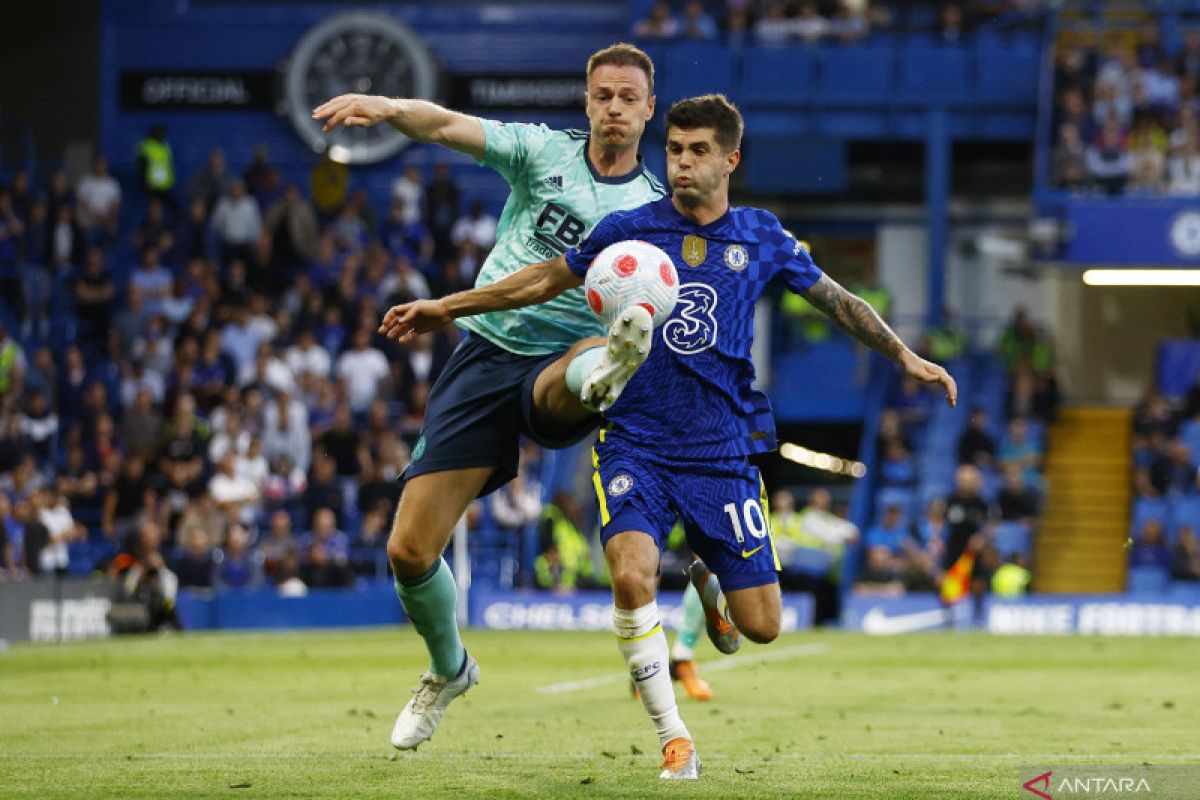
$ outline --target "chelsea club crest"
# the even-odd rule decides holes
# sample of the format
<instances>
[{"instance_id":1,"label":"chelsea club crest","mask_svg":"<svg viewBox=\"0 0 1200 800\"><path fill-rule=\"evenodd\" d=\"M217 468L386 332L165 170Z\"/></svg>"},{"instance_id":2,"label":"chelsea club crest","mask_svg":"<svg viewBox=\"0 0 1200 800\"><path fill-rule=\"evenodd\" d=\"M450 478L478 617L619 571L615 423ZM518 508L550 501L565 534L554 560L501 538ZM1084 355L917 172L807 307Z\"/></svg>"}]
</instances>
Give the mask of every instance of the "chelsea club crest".
<instances>
[{"instance_id":1,"label":"chelsea club crest","mask_svg":"<svg viewBox=\"0 0 1200 800\"><path fill-rule=\"evenodd\" d=\"M608 494L611 496L617 496L622 495L630 490L633 485L633 478L627 474L622 473L613 477L608 486Z\"/></svg>"},{"instance_id":2,"label":"chelsea club crest","mask_svg":"<svg viewBox=\"0 0 1200 800\"><path fill-rule=\"evenodd\" d=\"M726 248L724 255L724 261L726 266L735 272L739 272L745 269L748 264L748 254L746 248L739 244L733 244Z\"/></svg>"}]
</instances>

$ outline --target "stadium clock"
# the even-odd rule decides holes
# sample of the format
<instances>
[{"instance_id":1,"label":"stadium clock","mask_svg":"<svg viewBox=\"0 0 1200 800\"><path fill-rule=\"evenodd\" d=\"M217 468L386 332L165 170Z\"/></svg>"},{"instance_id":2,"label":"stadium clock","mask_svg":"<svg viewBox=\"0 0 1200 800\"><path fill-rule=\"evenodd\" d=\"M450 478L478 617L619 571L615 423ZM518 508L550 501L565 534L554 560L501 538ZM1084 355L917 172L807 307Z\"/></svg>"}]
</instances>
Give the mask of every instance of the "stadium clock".
<instances>
[{"instance_id":1,"label":"stadium clock","mask_svg":"<svg viewBox=\"0 0 1200 800\"><path fill-rule=\"evenodd\" d=\"M282 111L303 141L318 153L327 153L332 160L347 164L369 164L388 159L408 145L410 140L387 125L349 128L341 127L327 134L321 132L321 124L311 118L312 109L331 98L344 93L360 93L433 100L437 85L437 65L424 43L406 26L386 14L371 12L349 12L332 17L308 31L299 42L284 68L284 97Z\"/></svg>"}]
</instances>

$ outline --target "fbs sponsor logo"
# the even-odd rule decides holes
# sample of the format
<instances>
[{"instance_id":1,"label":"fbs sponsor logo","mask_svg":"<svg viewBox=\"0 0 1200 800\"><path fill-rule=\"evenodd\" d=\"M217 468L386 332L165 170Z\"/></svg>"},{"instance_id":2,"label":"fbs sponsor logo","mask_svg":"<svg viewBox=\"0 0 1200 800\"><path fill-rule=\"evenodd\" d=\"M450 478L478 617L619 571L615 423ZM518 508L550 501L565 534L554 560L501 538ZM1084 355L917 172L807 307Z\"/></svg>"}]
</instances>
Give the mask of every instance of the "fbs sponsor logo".
<instances>
[{"instance_id":1,"label":"fbs sponsor logo","mask_svg":"<svg viewBox=\"0 0 1200 800\"><path fill-rule=\"evenodd\" d=\"M661 672L662 664L659 660L652 663L641 666L631 671L632 677L635 683L642 682Z\"/></svg>"}]
</instances>

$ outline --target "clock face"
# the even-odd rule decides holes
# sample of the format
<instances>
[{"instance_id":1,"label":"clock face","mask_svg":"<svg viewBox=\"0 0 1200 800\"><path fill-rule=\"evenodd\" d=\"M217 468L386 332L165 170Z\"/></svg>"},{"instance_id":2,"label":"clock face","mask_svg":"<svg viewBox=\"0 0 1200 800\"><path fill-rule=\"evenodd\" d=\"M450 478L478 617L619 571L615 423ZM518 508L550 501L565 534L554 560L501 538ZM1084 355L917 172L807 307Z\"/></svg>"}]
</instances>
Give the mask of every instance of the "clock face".
<instances>
[{"instance_id":1,"label":"clock face","mask_svg":"<svg viewBox=\"0 0 1200 800\"><path fill-rule=\"evenodd\" d=\"M350 164L370 164L389 158L409 144L410 140L388 125L347 128L340 126L329 133L322 133L322 124L311 119L311 110L337 95L352 93L423 99L433 99L437 83L437 69L434 60L420 39L407 27L385 14L369 12L352 12L335 16L313 28L299 42L287 66L285 81L286 114L300 137L317 153L327 152L332 160Z\"/></svg>"}]
</instances>

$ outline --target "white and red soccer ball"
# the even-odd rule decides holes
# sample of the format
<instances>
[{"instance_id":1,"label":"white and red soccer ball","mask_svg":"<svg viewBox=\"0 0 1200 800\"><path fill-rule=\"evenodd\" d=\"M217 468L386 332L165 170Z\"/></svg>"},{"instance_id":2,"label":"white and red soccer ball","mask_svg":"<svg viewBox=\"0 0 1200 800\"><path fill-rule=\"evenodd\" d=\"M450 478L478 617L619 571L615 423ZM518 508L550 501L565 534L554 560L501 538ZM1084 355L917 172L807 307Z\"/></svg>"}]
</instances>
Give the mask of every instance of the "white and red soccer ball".
<instances>
[{"instance_id":1,"label":"white and red soccer ball","mask_svg":"<svg viewBox=\"0 0 1200 800\"><path fill-rule=\"evenodd\" d=\"M670 258L658 247L643 241L632 240L617 243L605 248L594 260L587 273L584 285L589 306L607 325L611 324L623 310L634 305L643 306L652 316L655 327L668 319L678 299L679 283L677 271Z\"/></svg>"}]
</instances>

